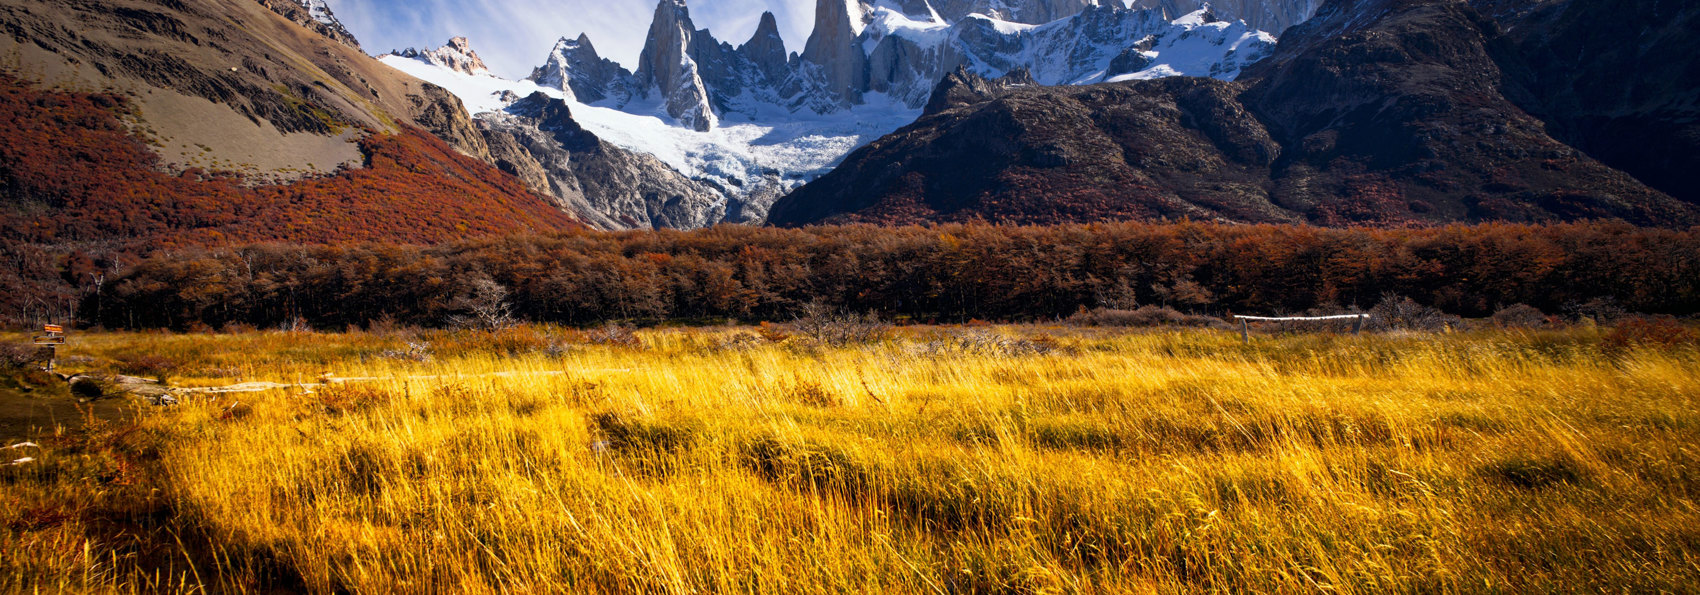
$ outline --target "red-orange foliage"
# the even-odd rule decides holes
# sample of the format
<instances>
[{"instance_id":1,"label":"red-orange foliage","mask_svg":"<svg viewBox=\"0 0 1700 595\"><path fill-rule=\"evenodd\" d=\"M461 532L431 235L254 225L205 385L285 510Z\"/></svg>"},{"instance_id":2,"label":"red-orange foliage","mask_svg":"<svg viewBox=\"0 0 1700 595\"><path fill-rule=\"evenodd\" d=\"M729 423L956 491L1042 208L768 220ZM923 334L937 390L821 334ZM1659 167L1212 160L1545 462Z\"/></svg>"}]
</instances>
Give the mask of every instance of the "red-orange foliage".
<instances>
[{"instance_id":1,"label":"red-orange foliage","mask_svg":"<svg viewBox=\"0 0 1700 595\"><path fill-rule=\"evenodd\" d=\"M190 328L198 321L216 328L232 322L271 326L302 318L328 329L377 320L436 325L463 313L457 305L491 282L502 286L515 317L586 325L608 320L712 319L790 320L812 304L917 320L1053 320L1091 307L1166 304L1197 312L1286 313L1373 306L1392 293L1460 315L1485 317L1507 304L1526 304L1549 313L1601 318L1590 312L1616 309L1677 314L1700 313L1700 232L1634 228L1624 224L1490 225L1405 229L1347 229L1270 225L1107 223L1040 227L975 224L890 228L851 226L786 229L727 226L695 231L589 232L479 239L433 246L266 246L159 254L107 283L102 302L85 303L85 317L103 307L107 326Z\"/></svg>"},{"instance_id":2,"label":"red-orange foliage","mask_svg":"<svg viewBox=\"0 0 1700 595\"><path fill-rule=\"evenodd\" d=\"M392 135L371 134L361 141L366 166L284 185L249 186L237 175L193 169L174 175L159 170L159 157L128 131L120 118L134 113L119 95L42 90L0 74L0 229L10 241L44 244L117 241L118 246L130 250L274 240L313 243L356 241L431 243L474 236L576 228L575 220L494 167L456 153L440 140L414 128Z\"/></svg>"}]
</instances>

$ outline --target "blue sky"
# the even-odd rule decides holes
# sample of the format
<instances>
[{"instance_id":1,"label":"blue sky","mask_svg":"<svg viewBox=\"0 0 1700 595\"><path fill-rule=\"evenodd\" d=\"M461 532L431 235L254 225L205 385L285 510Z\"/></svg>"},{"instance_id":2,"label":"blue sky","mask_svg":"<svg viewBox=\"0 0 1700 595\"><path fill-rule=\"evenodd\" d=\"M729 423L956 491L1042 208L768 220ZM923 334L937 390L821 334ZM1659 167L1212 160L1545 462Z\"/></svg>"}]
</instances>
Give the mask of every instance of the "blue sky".
<instances>
[{"instance_id":1,"label":"blue sky","mask_svg":"<svg viewBox=\"0 0 1700 595\"><path fill-rule=\"evenodd\" d=\"M457 34L469 37L473 47L495 73L509 79L528 76L534 66L540 66L557 39L587 33L601 55L633 68L642 48L656 4L654 0L326 0L335 14L370 53L381 54L404 47L438 47ZM789 51L800 51L812 25L814 0L692 0L688 5L697 28L710 28L716 38L739 46L753 34L763 10L774 11Z\"/></svg>"}]
</instances>

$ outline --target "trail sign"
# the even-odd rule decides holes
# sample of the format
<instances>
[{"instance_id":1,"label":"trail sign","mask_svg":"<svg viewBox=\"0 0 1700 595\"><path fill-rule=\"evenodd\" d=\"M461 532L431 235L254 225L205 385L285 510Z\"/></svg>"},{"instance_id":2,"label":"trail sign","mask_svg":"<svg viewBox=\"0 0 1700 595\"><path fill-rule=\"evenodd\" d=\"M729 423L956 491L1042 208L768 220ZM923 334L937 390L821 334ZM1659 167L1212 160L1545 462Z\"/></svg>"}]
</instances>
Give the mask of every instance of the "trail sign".
<instances>
[{"instance_id":1,"label":"trail sign","mask_svg":"<svg viewBox=\"0 0 1700 595\"><path fill-rule=\"evenodd\" d=\"M44 326L44 332L50 334L61 334L65 331L62 325L46 324Z\"/></svg>"},{"instance_id":2,"label":"trail sign","mask_svg":"<svg viewBox=\"0 0 1700 595\"><path fill-rule=\"evenodd\" d=\"M62 345L66 343L66 338L62 336L37 336L33 338L36 345Z\"/></svg>"}]
</instances>

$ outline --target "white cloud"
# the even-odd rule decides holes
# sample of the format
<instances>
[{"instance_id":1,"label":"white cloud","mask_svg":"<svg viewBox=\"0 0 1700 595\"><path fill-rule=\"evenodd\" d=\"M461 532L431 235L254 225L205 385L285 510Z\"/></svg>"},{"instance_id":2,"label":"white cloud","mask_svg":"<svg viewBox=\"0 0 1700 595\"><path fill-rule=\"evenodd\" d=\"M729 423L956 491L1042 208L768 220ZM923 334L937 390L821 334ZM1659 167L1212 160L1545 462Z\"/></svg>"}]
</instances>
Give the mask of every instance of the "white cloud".
<instances>
[{"instance_id":1,"label":"white cloud","mask_svg":"<svg viewBox=\"0 0 1700 595\"><path fill-rule=\"evenodd\" d=\"M438 47L454 36L466 36L494 73L509 78L524 77L541 64L557 39L587 33L601 55L632 68L641 52L656 5L653 0L327 0L333 11L369 53L380 54L407 47ZM710 29L716 38L736 46L750 39L764 10L774 12L788 50L800 52L812 25L814 6L813 0L698 0L689 4L695 26Z\"/></svg>"}]
</instances>

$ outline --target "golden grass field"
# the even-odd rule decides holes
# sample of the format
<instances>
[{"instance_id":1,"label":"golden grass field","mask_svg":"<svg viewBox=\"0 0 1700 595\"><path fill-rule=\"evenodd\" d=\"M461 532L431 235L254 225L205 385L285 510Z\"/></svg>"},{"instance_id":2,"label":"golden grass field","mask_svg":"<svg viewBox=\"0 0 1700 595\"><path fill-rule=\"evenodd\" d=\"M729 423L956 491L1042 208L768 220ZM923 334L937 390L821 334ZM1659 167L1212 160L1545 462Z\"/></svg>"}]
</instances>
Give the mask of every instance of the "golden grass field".
<instances>
[{"instance_id":1,"label":"golden grass field","mask_svg":"<svg viewBox=\"0 0 1700 595\"><path fill-rule=\"evenodd\" d=\"M73 335L69 367L97 368L127 354L161 354L185 363L173 386L221 385L246 380L314 383L321 374L381 379L239 394L186 396L178 407L141 407L133 418L44 433L37 462L0 469L0 591L763 593L1484 592L1700 592L1700 355L1693 348L1604 350L1599 329L1416 334L1255 336L1250 346L1224 331L1135 332L1032 326L903 328L873 344L818 348L773 329L642 330L640 346L590 344L576 331L531 326L492 334L461 332ZM425 363L380 355L411 340L429 342L435 357Z\"/></svg>"}]
</instances>

